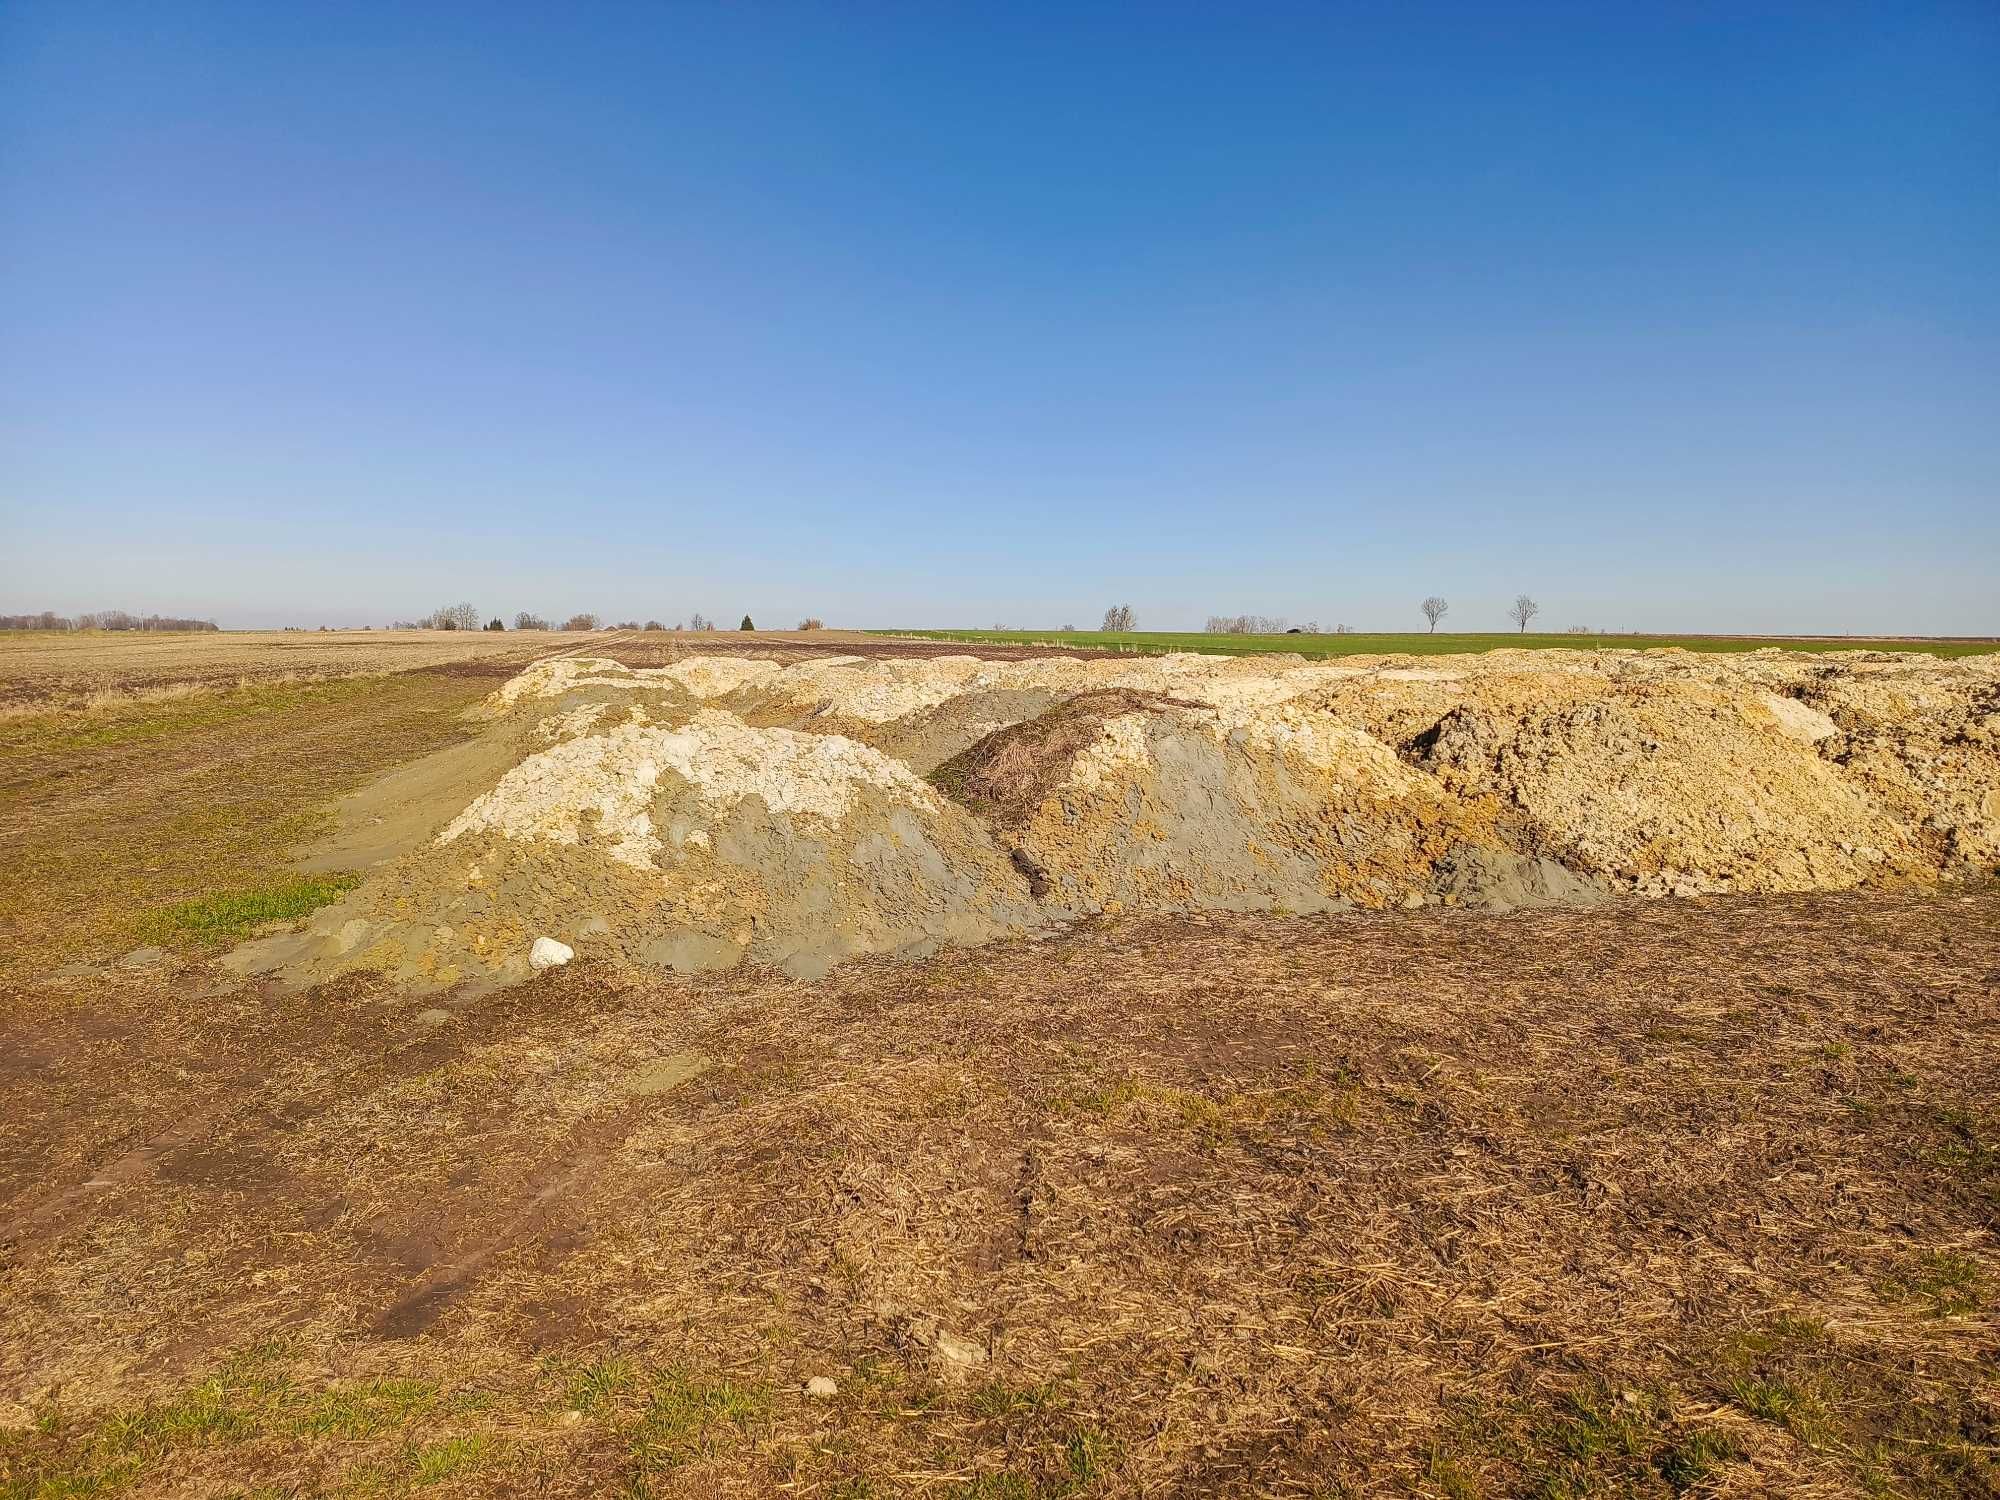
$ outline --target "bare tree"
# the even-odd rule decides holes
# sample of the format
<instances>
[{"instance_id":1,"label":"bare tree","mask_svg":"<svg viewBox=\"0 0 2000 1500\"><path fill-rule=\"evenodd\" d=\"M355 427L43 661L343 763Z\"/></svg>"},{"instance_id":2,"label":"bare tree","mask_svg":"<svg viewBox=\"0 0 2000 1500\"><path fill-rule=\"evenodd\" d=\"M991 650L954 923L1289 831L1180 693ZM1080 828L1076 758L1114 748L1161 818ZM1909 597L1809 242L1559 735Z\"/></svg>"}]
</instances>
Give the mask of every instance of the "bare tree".
<instances>
[{"instance_id":1,"label":"bare tree","mask_svg":"<svg viewBox=\"0 0 2000 1500\"><path fill-rule=\"evenodd\" d=\"M808 617L800 621L797 627L799 631L811 631L825 629L824 621L816 617Z\"/></svg>"},{"instance_id":2,"label":"bare tree","mask_svg":"<svg viewBox=\"0 0 2000 1500\"><path fill-rule=\"evenodd\" d=\"M1435 632L1439 620L1447 614L1449 607L1447 601L1442 596L1430 596L1423 600L1421 607L1423 613L1428 620L1431 634Z\"/></svg>"},{"instance_id":3,"label":"bare tree","mask_svg":"<svg viewBox=\"0 0 2000 1500\"><path fill-rule=\"evenodd\" d=\"M1258 635L1273 635L1289 633L1289 618L1281 616L1265 616L1254 614L1241 614L1234 616L1208 616L1205 632L1212 634Z\"/></svg>"},{"instance_id":4,"label":"bare tree","mask_svg":"<svg viewBox=\"0 0 2000 1500\"><path fill-rule=\"evenodd\" d=\"M688 623L688 629L692 631L708 631L714 628L713 624L703 615L698 611L691 614Z\"/></svg>"},{"instance_id":5,"label":"bare tree","mask_svg":"<svg viewBox=\"0 0 2000 1500\"><path fill-rule=\"evenodd\" d=\"M97 630L153 632L210 632L219 629L215 621L155 615L140 617L120 609L79 616L75 619L59 616L52 611L43 611L38 614L0 616L0 630L35 630L50 631Z\"/></svg>"},{"instance_id":6,"label":"bare tree","mask_svg":"<svg viewBox=\"0 0 2000 1500\"><path fill-rule=\"evenodd\" d=\"M478 630L481 624L479 612L469 601L441 607L421 623L428 628L440 630Z\"/></svg>"},{"instance_id":7,"label":"bare tree","mask_svg":"<svg viewBox=\"0 0 2000 1500\"><path fill-rule=\"evenodd\" d=\"M590 631L598 629L600 625L600 618L594 612L580 612L568 618L560 628L565 631Z\"/></svg>"},{"instance_id":8,"label":"bare tree","mask_svg":"<svg viewBox=\"0 0 2000 1500\"><path fill-rule=\"evenodd\" d=\"M1136 629L1136 622L1134 612L1129 604L1113 605L1105 611L1101 630L1107 632L1130 632Z\"/></svg>"},{"instance_id":9,"label":"bare tree","mask_svg":"<svg viewBox=\"0 0 2000 1500\"><path fill-rule=\"evenodd\" d=\"M513 628L517 631L545 631L551 628L547 620L530 612L522 611L515 616Z\"/></svg>"},{"instance_id":10,"label":"bare tree","mask_svg":"<svg viewBox=\"0 0 2000 1500\"><path fill-rule=\"evenodd\" d=\"M1530 596L1520 594L1507 612L1507 617L1517 623L1521 633L1525 633L1526 624L1539 612L1539 606Z\"/></svg>"}]
</instances>

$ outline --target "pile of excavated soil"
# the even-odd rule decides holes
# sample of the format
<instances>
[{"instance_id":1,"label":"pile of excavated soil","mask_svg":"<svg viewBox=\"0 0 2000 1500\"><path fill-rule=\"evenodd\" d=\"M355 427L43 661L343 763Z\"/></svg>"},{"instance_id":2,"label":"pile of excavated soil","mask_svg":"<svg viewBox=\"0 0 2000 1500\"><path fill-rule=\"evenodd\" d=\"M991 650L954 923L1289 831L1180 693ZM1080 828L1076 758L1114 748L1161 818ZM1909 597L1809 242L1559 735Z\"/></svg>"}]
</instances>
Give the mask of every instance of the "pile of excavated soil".
<instances>
[{"instance_id":1,"label":"pile of excavated soil","mask_svg":"<svg viewBox=\"0 0 2000 1500\"><path fill-rule=\"evenodd\" d=\"M576 656L536 663L490 696L481 738L363 792L320 865L361 850L379 859L361 887L306 928L246 945L230 961L304 982L368 968L420 987L525 978L532 940L549 935L588 956L690 969L757 960L810 976L851 953L921 953L1097 912L1199 909L1313 911L1442 903L1494 907L1740 890L1793 891L1935 881L2000 860L2000 656L1953 660L1889 653L1699 655L1668 652L1508 652L1434 659L1167 656L1129 660L818 657L794 664L713 655L648 669Z\"/></svg>"}]
</instances>

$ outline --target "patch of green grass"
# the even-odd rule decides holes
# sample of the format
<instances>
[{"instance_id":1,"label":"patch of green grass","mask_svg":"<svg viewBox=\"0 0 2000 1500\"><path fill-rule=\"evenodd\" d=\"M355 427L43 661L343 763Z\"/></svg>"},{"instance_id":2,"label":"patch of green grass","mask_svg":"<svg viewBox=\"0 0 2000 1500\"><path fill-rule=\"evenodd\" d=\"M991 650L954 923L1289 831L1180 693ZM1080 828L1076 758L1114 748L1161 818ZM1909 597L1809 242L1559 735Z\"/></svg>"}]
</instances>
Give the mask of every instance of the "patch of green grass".
<instances>
[{"instance_id":1,"label":"patch of green grass","mask_svg":"<svg viewBox=\"0 0 2000 1500\"><path fill-rule=\"evenodd\" d=\"M1313 657L1386 654L1441 655L1505 649L1642 650L1672 647L1691 651L1735 653L1771 648L1813 652L1866 649L1917 652L1947 658L1996 652L2000 647L1987 642L1828 640L1798 638L1491 632L1389 633L1242 635L1194 632L1014 631L942 629L880 629L866 632L878 636L993 644L1112 650L1144 654L1183 652L1232 655L1292 652Z\"/></svg>"},{"instance_id":2,"label":"patch of green grass","mask_svg":"<svg viewBox=\"0 0 2000 1500\"><path fill-rule=\"evenodd\" d=\"M159 700L140 699L91 712L58 709L0 720L0 755L17 746L30 746L41 757L132 746L258 718L284 715L302 708L345 701L357 693L354 681L306 684L256 684Z\"/></svg>"},{"instance_id":3,"label":"patch of green grass","mask_svg":"<svg viewBox=\"0 0 2000 1500\"><path fill-rule=\"evenodd\" d=\"M462 1435L441 1440L413 1449L409 1461L410 1480L419 1488L437 1484L483 1462L493 1451L493 1441L482 1435Z\"/></svg>"},{"instance_id":4,"label":"patch of green grass","mask_svg":"<svg viewBox=\"0 0 2000 1500\"><path fill-rule=\"evenodd\" d=\"M1104 1468L1110 1456L1112 1445L1108 1438L1091 1428L1080 1427L1072 1432L1065 1446L1065 1457L1072 1488L1084 1488L1095 1482Z\"/></svg>"},{"instance_id":5,"label":"patch of green grass","mask_svg":"<svg viewBox=\"0 0 2000 1500\"><path fill-rule=\"evenodd\" d=\"M1021 1413L1040 1413L1059 1410L1067 1403L1060 1387L1051 1381L1019 1388L996 1380L976 1389L967 1401L968 1408L977 1416L990 1419L998 1419Z\"/></svg>"},{"instance_id":6,"label":"patch of green grass","mask_svg":"<svg viewBox=\"0 0 2000 1500\"><path fill-rule=\"evenodd\" d=\"M608 1409L617 1395L640 1381L640 1373L630 1360L615 1356L580 1367L569 1379L565 1394L568 1407L589 1414L596 1414Z\"/></svg>"},{"instance_id":7,"label":"patch of green grass","mask_svg":"<svg viewBox=\"0 0 2000 1500\"><path fill-rule=\"evenodd\" d=\"M45 1443L38 1454L0 1452L0 1498L19 1500L113 1494L175 1470L178 1455L192 1451L276 1442L361 1441L403 1428L419 1418L478 1405L475 1398L446 1398L434 1382L415 1379L382 1379L327 1390L297 1384L284 1372L285 1347L270 1344L241 1353L170 1400L111 1412L74 1431L55 1410L39 1413L34 1431ZM405 1448L402 1459L363 1465L353 1476L365 1488L396 1490L436 1482L469 1465L489 1449L490 1439L472 1436Z\"/></svg>"},{"instance_id":8,"label":"patch of green grass","mask_svg":"<svg viewBox=\"0 0 2000 1500\"><path fill-rule=\"evenodd\" d=\"M643 1472L652 1468L674 1467L733 1443L752 1425L764 1417L771 1402L766 1388L705 1377L682 1370L669 1370L658 1377L652 1386L649 1402L633 1436L633 1456Z\"/></svg>"},{"instance_id":9,"label":"patch of green grass","mask_svg":"<svg viewBox=\"0 0 2000 1500\"><path fill-rule=\"evenodd\" d=\"M1039 1490L1033 1481L1015 1473L1004 1471L979 1475L955 1493L963 1500L1036 1500Z\"/></svg>"},{"instance_id":10,"label":"patch of green grass","mask_svg":"<svg viewBox=\"0 0 2000 1500\"><path fill-rule=\"evenodd\" d=\"M1757 1327L1741 1331L1730 1340L1729 1353L1742 1361L1773 1354L1789 1354L1817 1348L1828 1343L1828 1330L1823 1320L1803 1314L1781 1313L1773 1316Z\"/></svg>"},{"instance_id":11,"label":"patch of green grass","mask_svg":"<svg viewBox=\"0 0 2000 1500\"><path fill-rule=\"evenodd\" d=\"M1716 1478L1728 1464L1742 1459L1745 1455L1742 1445L1731 1435L1720 1429L1702 1428L1685 1432L1654 1457L1654 1466L1675 1494L1686 1493Z\"/></svg>"},{"instance_id":12,"label":"patch of green grass","mask_svg":"<svg viewBox=\"0 0 2000 1500\"><path fill-rule=\"evenodd\" d=\"M1757 1419L1779 1428L1848 1469L1865 1492L1879 1494L2000 1493L2000 1467L1982 1433L1991 1431L1978 1392L1985 1378L1976 1365L1935 1359L1920 1373L1912 1372L1903 1358L1885 1359L1836 1340L1818 1319L1787 1314L1735 1335L1719 1346L1718 1392ZM1924 1300L1928 1290L1950 1299L1963 1282L1965 1269L1952 1258L1921 1258L1907 1271L1903 1294Z\"/></svg>"},{"instance_id":13,"label":"patch of green grass","mask_svg":"<svg viewBox=\"0 0 2000 1500\"><path fill-rule=\"evenodd\" d=\"M1787 1429L1809 1445L1816 1445L1821 1441L1826 1413L1825 1405L1814 1385L1794 1378L1758 1375L1742 1377L1732 1382L1730 1388L1733 1399L1754 1417Z\"/></svg>"},{"instance_id":14,"label":"patch of green grass","mask_svg":"<svg viewBox=\"0 0 2000 1500\"><path fill-rule=\"evenodd\" d=\"M303 1435L364 1439L404 1423L438 1406L439 1388L431 1381L408 1379L387 1379L325 1392L313 1397L293 1421L293 1429Z\"/></svg>"},{"instance_id":15,"label":"patch of green grass","mask_svg":"<svg viewBox=\"0 0 2000 1500\"><path fill-rule=\"evenodd\" d=\"M1887 1282L1884 1289L1898 1299L1923 1303L1932 1317L1957 1317L1977 1312L1985 1303L1986 1277L1978 1262L1963 1254L1945 1251L1925 1251Z\"/></svg>"},{"instance_id":16,"label":"patch of green grass","mask_svg":"<svg viewBox=\"0 0 2000 1500\"><path fill-rule=\"evenodd\" d=\"M1424 1475L1430 1489L1450 1500L1476 1500L1487 1495L1532 1495L1548 1500L1641 1495L1684 1492L1710 1481L1743 1452L1724 1434L1713 1428L1685 1426L1669 1396L1656 1389L1620 1389L1602 1382L1593 1382L1564 1393L1498 1401L1465 1398L1451 1402L1448 1420L1428 1444Z\"/></svg>"},{"instance_id":17,"label":"patch of green grass","mask_svg":"<svg viewBox=\"0 0 2000 1500\"><path fill-rule=\"evenodd\" d=\"M1005 1453L1008 1467L980 1475L954 1493L963 1496L1018 1496L1025 1500L1055 1500L1080 1494L1097 1484L1114 1460L1116 1446L1108 1435L1078 1420L1073 1412L1074 1392L1062 1382L1049 1381L1017 1386L994 1380L958 1398L967 1412L994 1425L985 1432L983 1446Z\"/></svg>"},{"instance_id":18,"label":"patch of green grass","mask_svg":"<svg viewBox=\"0 0 2000 1500\"><path fill-rule=\"evenodd\" d=\"M171 906L148 916L140 930L155 943L181 942L201 946L220 946L240 941L265 923L297 919L335 901L361 883L359 874L338 873L324 876L298 876L261 887L224 892Z\"/></svg>"},{"instance_id":19,"label":"patch of green grass","mask_svg":"<svg viewBox=\"0 0 2000 1500\"><path fill-rule=\"evenodd\" d=\"M1426 1478L1448 1500L1481 1500L1483 1489L1475 1473L1463 1467L1456 1458L1433 1447L1428 1456Z\"/></svg>"},{"instance_id":20,"label":"patch of green grass","mask_svg":"<svg viewBox=\"0 0 2000 1500\"><path fill-rule=\"evenodd\" d=\"M1752 1416L1785 1429L1812 1447L1826 1441L1827 1405L1825 1383L1832 1347L1825 1323L1817 1318L1788 1313L1775 1315L1757 1327L1737 1332L1724 1347L1724 1359L1734 1372L1726 1381L1727 1396Z\"/></svg>"},{"instance_id":21,"label":"patch of green grass","mask_svg":"<svg viewBox=\"0 0 2000 1500\"><path fill-rule=\"evenodd\" d=\"M1631 1459L1647 1453L1654 1416L1649 1402L1614 1397L1607 1391L1597 1389L1569 1394L1558 1404L1554 1418L1537 1433L1543 1445L1570 1461L1587 1464L1604 1457Z\"/></svg>"}]
</instances>

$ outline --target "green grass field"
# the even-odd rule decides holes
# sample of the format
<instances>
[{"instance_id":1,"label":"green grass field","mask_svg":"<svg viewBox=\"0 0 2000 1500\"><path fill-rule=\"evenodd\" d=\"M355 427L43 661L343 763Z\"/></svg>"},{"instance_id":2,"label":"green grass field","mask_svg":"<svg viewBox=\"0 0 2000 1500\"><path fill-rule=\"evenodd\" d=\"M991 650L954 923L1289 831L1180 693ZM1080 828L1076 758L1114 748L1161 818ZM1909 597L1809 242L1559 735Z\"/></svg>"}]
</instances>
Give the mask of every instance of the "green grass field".
<instances>
[{"instance_id":1,"label":"green grass field","mask_svg":"<svg viewBox=\"0 0 2000 1500\"><path fill-rule=\"evenodd\" d=\"M2000 651L2000 642L1698 636L1590 635L1539 633L1385 633L1333 635L1243 635L1161 632L938 630L877 630L866 632L878 636L984 643L1108 649L1148 654L1183 652L1226 654L1292 652L1317 657L1359 655L1471 653L1500 649L1638 650L1671 647L1693 651L1740 652L1772 647L1813 652L1866 649L1922 652L1941 657L1956 657Z\"/></svg>"}]
</instances>

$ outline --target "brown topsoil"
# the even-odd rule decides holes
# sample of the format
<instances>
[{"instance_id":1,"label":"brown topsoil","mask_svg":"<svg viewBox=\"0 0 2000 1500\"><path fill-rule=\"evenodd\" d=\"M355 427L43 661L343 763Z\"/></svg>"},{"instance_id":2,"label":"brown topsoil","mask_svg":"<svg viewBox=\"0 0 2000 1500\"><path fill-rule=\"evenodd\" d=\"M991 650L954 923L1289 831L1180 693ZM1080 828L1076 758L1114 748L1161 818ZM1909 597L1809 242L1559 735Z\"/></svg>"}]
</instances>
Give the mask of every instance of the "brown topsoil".
<instances>
[{"instance_id":1,"label":"brown topsoil","mask_svg":"<svg viewBox=\"0 0 2000 1500\"><path fill-rule=\"evenodd\" d=\"M9 1493L119 1472L133 1494L202 1495L259 1482L285 1493L396 1493L457 1454L441 1493L857 1494L1661 1494L1995 1493L1994 1300L2000 1289L2000 893L1737 897L1495 917L1460 913L1123 920L908 964L867 959L811 985L756 972L636 980L575 969L425 1018L393 994L352 985L285 1002L187 970L117 974L11 997L0 1047L0 1202L5 1204L0 1361ZM840 1387L824 1404L798 1393L821 1374Z\"/></svg>"},{"instance_id":2,"label":"brown topsoil","mask_svg":"<svg viewBox=\"0 0 2000 1500\"><path fill-rule=\"evenodd\" d=\"M1155 712L1168 707L1198 707L1188 700L1126 688L1079 693L1036 717L998 729L933 771L928 779L941 790L968 806L997 831L1017 830L1061 784L1075 756L1100 736L1107 722L1122 715Z\"/></svg>"}]
</instances>

